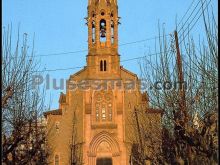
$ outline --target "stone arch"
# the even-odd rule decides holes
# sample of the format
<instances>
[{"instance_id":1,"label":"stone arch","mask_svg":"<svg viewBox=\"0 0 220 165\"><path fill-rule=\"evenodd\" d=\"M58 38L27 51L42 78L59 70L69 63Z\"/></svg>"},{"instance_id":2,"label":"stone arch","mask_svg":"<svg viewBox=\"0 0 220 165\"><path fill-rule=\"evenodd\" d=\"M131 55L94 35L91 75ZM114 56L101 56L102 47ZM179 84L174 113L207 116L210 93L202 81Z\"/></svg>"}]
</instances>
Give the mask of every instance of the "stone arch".
<instances>
[{"instance_id":1,"label":"stone arch","mask_svg":"<svg viewBox=\"0 0 220 165\"><path fill-rule=\"evenodd\" d=\"M115 156L119 156L120 154L120 150L119 145L115 138L109 133L105 131L98 133L93 139L90 144L89 149L90 156L91 155L96 156L97 152L97 150L100 144L104 142L108 143L111 148L112 155L113 157Z\"/></svg>"}]
</instances>

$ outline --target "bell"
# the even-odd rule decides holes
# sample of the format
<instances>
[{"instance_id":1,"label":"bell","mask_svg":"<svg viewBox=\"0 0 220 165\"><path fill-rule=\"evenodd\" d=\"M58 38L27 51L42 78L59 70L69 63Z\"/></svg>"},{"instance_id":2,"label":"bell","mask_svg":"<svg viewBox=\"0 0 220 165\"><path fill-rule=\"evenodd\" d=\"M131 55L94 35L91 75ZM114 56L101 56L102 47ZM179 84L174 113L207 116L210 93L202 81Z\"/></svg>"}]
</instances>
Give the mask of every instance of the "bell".
<instances>
[{"instance_id":1,"label":"bell","mask_svg":"<svg viewBox=\"0 0 220 165\"><path fill-rule=\"evenodd\" d=\"M106 37L106 34L104 29L101 29L101 37L104 38Z\"/></svg>"}]
</instances>

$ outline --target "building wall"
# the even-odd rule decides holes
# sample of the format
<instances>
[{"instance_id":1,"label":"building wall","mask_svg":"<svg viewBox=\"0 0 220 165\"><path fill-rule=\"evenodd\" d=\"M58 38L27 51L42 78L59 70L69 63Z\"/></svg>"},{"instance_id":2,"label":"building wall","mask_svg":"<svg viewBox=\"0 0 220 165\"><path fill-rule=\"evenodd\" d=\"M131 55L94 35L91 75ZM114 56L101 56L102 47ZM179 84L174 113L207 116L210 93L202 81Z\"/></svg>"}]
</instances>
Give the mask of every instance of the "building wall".
<instances>
[{"instance_id":1,"label":"building wall","mask_svg":"<svg viewBox=\"0 0 220 165\"><path fill-rule=\"evenodd\" d=\"M128 147L132 141L129 137L131 130L130 124L127 118L129 118L129 114L137 103L140 102L140 92L138 89L126 91L124 88L120 89L116 89L111 90L113 95L113 122L111 123L98 124L98 125L94 123L95 116L94 115L95 110L94 103L94 90L82 91L83 90L69 91L67 88L66 101L63 103L61 103L62 113L61 115L55 115L51 114L47 116L48 124L48 130L50 130L48 138L49 145L52 151L51 153L50 162L54 162L53 160L55 155L58 154L60 158L60 164L66 165L69 164L70 156L70 146L71 140L73 133L75 136L74 141L81 146L83 155L83 162L90 165L95 164L97 157L109 156L113 158L113 164L128 164L129 158L129 151ZM123 83L128 79L132 79L136 81L137 77L124 69L121 69L121 79ZM79 80L82 79L86 79L86 70L85 70L76 76L71 76L70 80L71 79ZM107 143L110 147L109 151L98 152L99 148L99 145L103 145L102 149L106 147L103 143ZM55 128L57 122L59 123L58 130ZM104 79L108 80L108 76Z\"/></svg>"}]
</instances>

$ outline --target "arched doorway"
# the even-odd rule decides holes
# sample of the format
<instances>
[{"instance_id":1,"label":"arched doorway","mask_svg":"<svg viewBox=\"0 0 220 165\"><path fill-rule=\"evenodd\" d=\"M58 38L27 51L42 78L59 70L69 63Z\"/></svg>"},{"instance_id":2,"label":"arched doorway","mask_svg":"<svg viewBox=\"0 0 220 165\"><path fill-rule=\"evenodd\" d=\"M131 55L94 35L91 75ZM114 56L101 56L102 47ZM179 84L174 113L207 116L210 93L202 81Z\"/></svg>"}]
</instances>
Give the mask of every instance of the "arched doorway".
<instances>
[{"instance_id":1,"label":"arched doorway","mask_svg":"<svg viewBox=\"0 0 220 165\"><path fill-rule=\"evenodd\" d=\"M113 138L108 132L102 131L104 132L101 132L94 137L90 144L89 151L89 165L119 165L120 163L120 151L118 143L115 138Z\"/></svg>"}]
</instances>

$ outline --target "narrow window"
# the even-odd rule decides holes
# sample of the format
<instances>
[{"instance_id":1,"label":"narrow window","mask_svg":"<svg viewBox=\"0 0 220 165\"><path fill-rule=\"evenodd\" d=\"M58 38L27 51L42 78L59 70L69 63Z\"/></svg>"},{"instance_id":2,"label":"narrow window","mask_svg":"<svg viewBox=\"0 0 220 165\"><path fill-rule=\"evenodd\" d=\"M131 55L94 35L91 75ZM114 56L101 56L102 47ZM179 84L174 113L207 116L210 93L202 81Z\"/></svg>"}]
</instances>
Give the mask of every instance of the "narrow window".
<instances>
[{"instance_id":1,"label":"narrow window","mask_svg":"<svg viewBox=\"0 0 220 165\"><path fill-rule=\"evenodd\" d=\"M95 41L95 22L93 20L92 25L92 42L94 45Z\"/></svg>"},{"instance_id":2,"label":"narrow window","mask_svg":"<svg viewBox=\"0 0 220 165\"><path fill-rule=\"evenodd\" d=\"M112 121L112 104L110 103L108 103L108 111L109 117L109 121Z\"/></svg>"},{"instance_id":3,"label":"narrow window","mask_svg":"<svg viewBox=\"0 0 220 165\"><path fill-rule=\"evenodd\" d=\"M104 71L107 71L107 64L105 59L104 62Z\"/></svg>"},{"instance_id":4,"label":"narrow window","mask_svg":"<svg viewBox=\"0 0 220 165\"><path fill-rule=\"evenodd\" d=\"M106 110L105 103L102 107L102 120L105 121L106 119Z\"/></svg>"},{"instance_id":5,"label":"narrow window","mask_svg":"<svg viewBox=\"0 0 220 165\"><path fill-rule=\"evenodd\" d=\"M103 71L103 61L101 59L100 64L100 71Z\"/></svg>"},{"instance_id":6,"label":"narrow window","mask_svg":"<svg viewBox=\"0 0 220 165\"><path fill-rule=\"evenodd\" d=\"M114 23L115 22L111 21L111 43L114 44Z\"/></svg>"},{"instance_id":7,"label":"narrow window","mask_svg":"<svg viewBox=\"0 0 220 165\"><path fill-rule=\"evenodd\" d=\"M96 107L96 121L99 121L99 104L97 104Z\"/></svg>"},{"instance_id":8,"label":"narrow window","mask_svg":"<svg viewBox=\"0 0 220 165\"><path fill-rule=\"evenodd\" d=\"M59 165L59 156L57 155L55 155L55 165Z\"/></svg>"}]
</instances>

